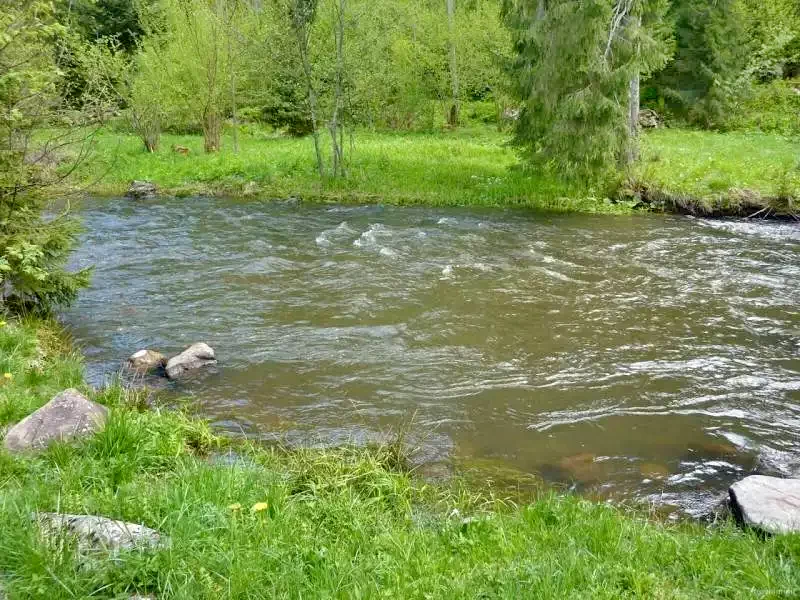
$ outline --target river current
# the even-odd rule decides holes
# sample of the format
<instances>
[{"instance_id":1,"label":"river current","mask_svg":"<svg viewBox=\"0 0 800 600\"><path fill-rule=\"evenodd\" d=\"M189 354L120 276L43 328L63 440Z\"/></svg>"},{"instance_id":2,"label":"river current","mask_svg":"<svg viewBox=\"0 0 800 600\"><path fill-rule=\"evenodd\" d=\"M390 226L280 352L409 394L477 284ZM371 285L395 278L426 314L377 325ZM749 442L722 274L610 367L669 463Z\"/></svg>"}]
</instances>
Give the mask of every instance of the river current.
<instances>
[{"instance_id":1,"label":"river current","mask_svg":"<svg viewBox=\"0 0 800 600\"><path fill-rule=\"evenodd\" d=\"M555 216L516 211L335 206L195 198L135 202L124 199L87 200L82 210L86 231L74 265L95 265L92 286L63 317L86 354L90 382L98 384L114 375L132 352L149 346L170 355L195 341L206 341L218 351L219 369L173 387L175 393L194 397L196 410L223 428L263 439L332 444L370 440L409 424L423 464L480 464L542 477L546 482L615 500L657 503L695 515L705 514L725 498L728 484L750 473L800 474L800 226L779 223L716 221L657 216Z\"/></svg>"}]
</instances>

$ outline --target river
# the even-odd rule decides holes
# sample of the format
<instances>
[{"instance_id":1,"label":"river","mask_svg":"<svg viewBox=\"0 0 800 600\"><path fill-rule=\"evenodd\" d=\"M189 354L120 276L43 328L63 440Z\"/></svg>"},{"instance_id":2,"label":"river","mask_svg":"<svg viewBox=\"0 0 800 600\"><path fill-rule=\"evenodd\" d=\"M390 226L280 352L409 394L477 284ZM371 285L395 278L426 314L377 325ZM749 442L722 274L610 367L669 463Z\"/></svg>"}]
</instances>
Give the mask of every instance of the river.
<instances>
[{"instance_id":1,"label":"river","mask_svg":"<svg viewBox=\"0 0 800 600\"><path fill-rule=\"evenodd\" d=\"M332 206L201 198L136 201L121 199L86 201L81 211L87 229L74 265L96 265L92 285L63 317L86 354L89 380L97 385L115 373L132 352L147 347L174 354L195 341L206 341L218 351L219 369L174 387L174 392L195 397L197 410L218 426L258 438L330 444L370 440L408 423L421 446L418 459L425 464L479 464L539 476L558 486L620 501L656 503L699 517L724 500L728 484L753 471L787 475L800 472L800 225L714 221L658 216L552 216L520 211Z\"/></svg>"}]
</instances>

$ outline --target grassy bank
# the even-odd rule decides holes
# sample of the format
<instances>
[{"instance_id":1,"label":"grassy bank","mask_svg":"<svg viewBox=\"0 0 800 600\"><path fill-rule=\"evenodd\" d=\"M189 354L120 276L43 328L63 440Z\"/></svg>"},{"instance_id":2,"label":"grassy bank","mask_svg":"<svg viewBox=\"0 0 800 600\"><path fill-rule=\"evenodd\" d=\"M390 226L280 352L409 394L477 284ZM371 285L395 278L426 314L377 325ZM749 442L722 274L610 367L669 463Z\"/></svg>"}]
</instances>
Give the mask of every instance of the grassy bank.
<instances>
[{"instance_id":1,"label":"grassy bank","mask_svg":"<svg viewBox=\"0 0 800 600\"><path fill-rule=\"evenodd\" d=\"M731 132L725 133L668 129L658 129L644 136L642 158L636 176L637 184L655 209L702 215L734 216L785 217L800 213L800 140L773 134Z\"/></svg>"},{"instance_id":2,"label":"grassy bank","mask_svg":"<svg viewBox=\"0 0 800 600\"><path fill-rule=\"evenodd\" d=\"M592 182L567 184L542 171L523 170L507 135L487 126L430 134L356 133L350 155L349 175L345 180L319 179L313 163L313 149L311 139L291 139L255 129L241 135L241 152L231 152L231 138L225 137L222 153L211 155L203 154L201 136L164 135L160 152L149 155L135 136L106 132L96 137L94 160L78 173L81 185L98 194L122 195L132 179L151 179L166 193L177 195L210 194L282 198L294 196L312 200L443 206L517 206L556 211L630 212L636 202L612 203L605 199L610 191ZM739 198L744 190L750 197L800 199L800 151L796 142L775 135L729 134L664 129L644 135L643 159L635 176L637 185L673 198L689 199L699 205L716 205L728 197ZM173 145L190 148L188 157L172 151Z\"/></svg>"},{"instance_id":3,"label":"grassy bank","mask_svg":"<svg viewBox=\"0 0 800 600\"><path fill-rule=\"evenodd\" d=\"M517 507L492 497L488 491L424 486L403 468L402 454L394 447L329 451L286 451L235 444L236 461L218 461L212 457L232 448L201 423L178 412L148 408L138 396L117 388L94 392L80 385L80 361L48 322L11 322L0 327L0 426L10 425L67 385L83 387L94 399L111 407L111 419L103 432L77 445L57 445L38 455L18 457L0 451L0 576L10 598L127 598L134 592L154 594L160 599L389 597L396 598L793 598L800 588L800 536L763 539L729 525L663 524L618 509L568 496L545 495L531 505ZM112 560L80 560L69 539L43 540L28 516L34 511L55 511L97 514L143 523L171 536L172 544L157 551L123 553Z\"/></svg>"}]
</instances>

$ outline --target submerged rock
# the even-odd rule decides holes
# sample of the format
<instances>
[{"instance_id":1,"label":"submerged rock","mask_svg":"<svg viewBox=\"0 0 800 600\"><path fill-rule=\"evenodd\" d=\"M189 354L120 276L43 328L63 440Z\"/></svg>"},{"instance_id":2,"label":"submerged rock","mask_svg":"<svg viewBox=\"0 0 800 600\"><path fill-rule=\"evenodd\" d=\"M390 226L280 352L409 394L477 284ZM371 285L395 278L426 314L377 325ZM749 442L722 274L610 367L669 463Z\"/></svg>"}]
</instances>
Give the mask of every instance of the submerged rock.
<instances>
[{"instance_id":1,"label":"submerged rock","mask_svg":"<svg viewBox=\"0 0 800 600\"><path fill-rule=\"evenodd\" d=\"M736 483L729 490L733 512L743 524L770 533L785 533L800 532L800 479L784 479L754 474Z\"/></svg>"},{"instance_id":2,"label":"submerged rock","mask_svg":"<svg viewBox=\"0 0 800 600\"><path fill-rule=\"evenodd\" d=\"M157 194L157 188L155 184L149 181L145 181L133 180L130 185L127 193L127 197L137 199L143 199L154 198Z\"/></svg>"},{"instance_id":3,"label":"submerged rock","mask_svg":"<svg viewBox=\"0 0 800 600\"><path fill-rule=\"evenodd\" d=\"M107 419L109 409L89 400L75 389L68 389L55 396L51 401L21 421L7 432L4 441L5 448L12 452L41 449L56 441L64 441L79 437L84 437L102 429Z\"/></svg>"},{"instance_id":4,"label":"submerged rock","mask_svg":"<svg viewBox=\"0 0 800 600\"><path fill-rule=\"evenodd\" d=\"M178 378L190 371L217 364L214 349L204 343L195 343L176 356L172 357L166 364L166 372L168 377L172 379Z\"/></svg>"},{"instance_id":5,"label":"submerged rock","mask_svg":"<svg viewBox=\"0 0 800 600\"><path fill-rule=\"evenodd\" d=\"M99 549L115 552L121 550L144 549L151 549L160 547L169 543L169 539L163 536L157 531L141 525L111 519L104 517L88 515L77 515L54 513L38 513L34 517L38 522L43 533L48 536L54 536L65 533L77 537L80 550Z\"/></svg>"},{"instance_id":6,"label":"submerged rock","mask_svg":"<svg viewBox=\"0 0 800 600\"><path fill-rule=\"evenodd\" d=\"M143 349L136 352L129 358L127 364L129 369L139 372L145 372L166 366L167 361L165 357L159 352L147 349Z\"/></svg>"}]
</instances>

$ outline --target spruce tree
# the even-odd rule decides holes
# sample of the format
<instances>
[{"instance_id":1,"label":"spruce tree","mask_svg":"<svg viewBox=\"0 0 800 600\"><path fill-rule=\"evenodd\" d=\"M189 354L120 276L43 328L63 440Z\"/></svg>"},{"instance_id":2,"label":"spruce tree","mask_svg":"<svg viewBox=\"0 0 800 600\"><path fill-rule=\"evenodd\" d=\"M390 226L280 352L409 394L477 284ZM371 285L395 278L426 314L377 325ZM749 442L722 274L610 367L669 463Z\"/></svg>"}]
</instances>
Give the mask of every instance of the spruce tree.
<instances>
[{"instance_id":1,"label":"spruce tree","mask_svg":"<svg viewBox=\"0 0 800 600\"><path fill-rule=\"evenodd\" d=\"M531 158L555 168L561 175L584 177L600 175L615 171L636 153L636 123L631 127L630 120L632 113L631 91L640 77L662 67L667 60L670 47L667 33L663 27L663 17L667 8L664 0L536 0L508 0L505 8L508 21L514 32L517 58L513 66L513 77L518 95L523 107L516 134L518 143L527 149ZM638 104L638 97L634 94L633 103Z\"/></svg>"},{"instance_id":2,"label":"spruce tree","mask_svg":"<svg viewBox=\"0 0 800 600\"><path fill-rule=\"evenodd\" d=\"M87 271L72 273L65 270L65 264L78 231L77 223L65 212L45 219L42 213L46 204L41 190L58 175L55 163L72 138L70 130L48 136L42 130L59 122L59 99L57 94L60 74L53 62L53 49L64 32L53 20L52 6L46 2L15 0L6 4L0 16L0 104L0 310L21 308L46 311L55 305L67 303L73 300L79 288L87 284Z\"/></svg>"},{"instance_id":3,"label":"spruce tree","mask_svg":"<svg viewBox=\"0 0 800 600\"><path fill-rule=\"evenodd\" d=\"M673 116L682 118L693 124L709 128L723 126L732 104L737 98L751 48L747 36L744 6L742 0L676 0L669 14L675 28L676 49L674 58L667 67L653 78L649 96L656 96L660 105L667 109Z\"/></svg>"}]
</instances>

